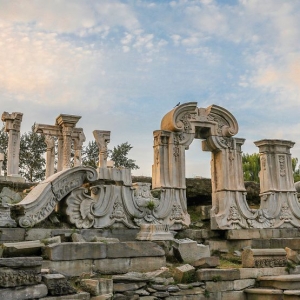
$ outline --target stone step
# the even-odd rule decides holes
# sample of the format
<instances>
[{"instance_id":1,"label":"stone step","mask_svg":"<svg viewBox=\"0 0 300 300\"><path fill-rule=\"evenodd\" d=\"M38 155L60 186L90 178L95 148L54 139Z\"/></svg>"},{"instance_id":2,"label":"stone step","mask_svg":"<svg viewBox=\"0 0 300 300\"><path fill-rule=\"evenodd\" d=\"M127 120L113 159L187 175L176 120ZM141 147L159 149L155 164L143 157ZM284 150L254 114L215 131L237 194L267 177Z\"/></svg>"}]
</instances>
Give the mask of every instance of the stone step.
<instances>
[{"instance_id":1,"label":"stone step","mask_svg":"<svg viewBox=\"0 0 300 300\"><path fill-rule=\"evenodd\" d=\"M300 286L300 274L292 274L288 275L270 276L262 276L257 279L259 283L260 287L264 287L280 289L285 290L298 290Z\"/></svg>"},{"instance_id":2,"label":"stone step","mask_svg":"<svg viewBox=\"0 0 300 300\"><path fill-rule=\"evenodd\" d=\"M300 290L285 290L284 293L284 300L299 300L300 298Z\"/></svg>"},{"instance_id":3,"label":"stone step","mask_svg":"<svg viewBox=\"0 0 300 300\"><path fill-rule=\"evenodd\" d=\"M281 229L243 229L227 230L226 233L226 239L231 240L237 240L258 239L269 239L288 238L292 238L299 237L300 239L300 232L298 228L283 228Z\"/></svg>"},{"instance_id":4,"label":"stone step","mask_svg":"<svg viewBox=\"0 0 300 300\"><path fill-rule=\"evenodd\" d=\"M249 300L283 300L283 290L278 289L260 288L250 288L244 290L244 293L246 293L246 299Z\"/></svg>"},{"instance_id":5,"label":"stone step","mask_svg":"<svg viewBox=\"0 0 300 300\"><path fill-rule=\"evenodd\" d=\"M252 243L251 247L256 249L275 248L283 248L287 247L296 251L300 251L300 237L296 237L292 238L282 238L262 239L253 239L251 245Z\"/></svg>"}]
</instances>

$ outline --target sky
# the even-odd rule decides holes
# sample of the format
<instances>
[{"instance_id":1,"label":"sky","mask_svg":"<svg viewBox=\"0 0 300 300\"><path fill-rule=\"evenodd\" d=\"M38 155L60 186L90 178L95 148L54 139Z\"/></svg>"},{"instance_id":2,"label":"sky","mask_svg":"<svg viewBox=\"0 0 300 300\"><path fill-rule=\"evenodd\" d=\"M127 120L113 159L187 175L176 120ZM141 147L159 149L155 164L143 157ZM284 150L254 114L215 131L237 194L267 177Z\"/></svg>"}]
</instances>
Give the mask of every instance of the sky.
<instances>
[{"instance_id":1,"label":"sky","mask_svg":"<svg viewBox=\"0 0 300 300\"><path fill-rule=\"evenodd\" d=\"M213 104L224 107L234 115L239 125L238 137L247 139L241 150L245 153L257 153L258 149L252 142L262 139L283 139L297 142L291 151L294 158L300 156L300 1L283 0L180 0L170 1L130 0L126 1L108 0L0 0L0 103L2 111L23 113L21 133L29 131L33 123L53 124L60 113L82 116L76 127L83 127L88 142L93 140L92 130L111 130L110 148L128 141L133 147L129 155L141 169L133 171L133 175L151 176L151 167L153 163L153 131L160 129L161 118L179 102L198 102L198 107L205 108ZM201 142L195 139L186 154L186 177L210 177L210 153L201 151Z\"/></svg>"}]
</instances>

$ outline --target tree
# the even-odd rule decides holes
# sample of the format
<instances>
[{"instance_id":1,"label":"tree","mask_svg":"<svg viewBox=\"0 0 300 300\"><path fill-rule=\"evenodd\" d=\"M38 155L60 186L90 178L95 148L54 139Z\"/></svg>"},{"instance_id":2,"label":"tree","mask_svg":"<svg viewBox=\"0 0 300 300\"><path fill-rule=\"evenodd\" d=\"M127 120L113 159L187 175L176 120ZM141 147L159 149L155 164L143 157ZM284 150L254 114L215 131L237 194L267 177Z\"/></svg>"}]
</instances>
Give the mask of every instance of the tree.
<instances>
[{"instance_id":1,"label":"tree","mask_svg":"<svg viewBox=\"0 0 300 300\"><path fill-rule=\"evenodd\" d=\"M259 154L255 153L253 154L243 154L242 156L242 160L244 179L246 181L252 181L260 183L259 182L259 176L258 176L260 169L260 158Z\"/></svg>"},{"instance_id":2,"label":"tree","mask_svg":"<svg viewBox=\"0 0 300 300\"><path fill-rule=\"evenodd\" d=\"M46 145L44 141L44 136L34 132L34 126L32 126L32 130L22 135L20 141L20 174L27 180L31 182L36 181L42 181L45 177L45 166L46 162L44 156L45 151L46 153Z\"/></svg>"},{"instance_id":3,"label":"tree","mask_svg":"<svg viewBox=\"0 0 300 300\"><path fill-rule=\"evenodd\" d=\"M129 152L133 147L127 142L125 142L113 148L113 150L108 150L109 154L109 156L114 162L115 167L119 168L121 167L133 169L139 169L139 166L135 164L135 160L129 159L127 156Z\"/></svg>"},{"instance_id":4,"label":"tree","mask_svg":"<svg viewBox=\"0 0 300 300\"><path fill-rule=\"evenodd\" d=\"M82 155L82 164L85 166L89 166L97 169L99 157L99 149L96 142L94 141L91 142L89 142L87 146L83 148Z\"/></svg>"}]
</instances>

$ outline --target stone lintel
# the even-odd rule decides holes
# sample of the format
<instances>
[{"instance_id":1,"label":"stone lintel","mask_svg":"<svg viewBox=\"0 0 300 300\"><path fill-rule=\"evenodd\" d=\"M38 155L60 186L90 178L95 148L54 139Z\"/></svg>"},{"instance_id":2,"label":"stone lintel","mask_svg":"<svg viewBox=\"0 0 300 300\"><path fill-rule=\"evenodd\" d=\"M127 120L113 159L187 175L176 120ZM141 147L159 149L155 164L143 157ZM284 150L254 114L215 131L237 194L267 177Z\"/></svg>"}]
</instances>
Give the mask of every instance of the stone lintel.
<instances>
[{"instance_id":1,"label":"stone lintel","mask_svg":"<svg viewBox=\"0 0 300 300\"><path fill-rule=\"evenodd\" d=\"M81 117L81 116L72 115L64 114L60 114L56 119L56 120L55 124L60 126L71 127L75 127L76 123L78 122Z\"/></svg>"}]
</instances>

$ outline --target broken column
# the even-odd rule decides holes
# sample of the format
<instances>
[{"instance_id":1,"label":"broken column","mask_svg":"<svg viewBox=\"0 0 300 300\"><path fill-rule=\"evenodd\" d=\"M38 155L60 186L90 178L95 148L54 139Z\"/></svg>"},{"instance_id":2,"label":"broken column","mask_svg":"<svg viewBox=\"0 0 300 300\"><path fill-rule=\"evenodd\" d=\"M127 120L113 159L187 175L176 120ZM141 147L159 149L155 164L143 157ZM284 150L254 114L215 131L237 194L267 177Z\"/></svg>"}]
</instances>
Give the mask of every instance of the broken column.
<instances>
[{"instance_id":1,"label":"broken column","mask_svg":"<svg viewBox=\"0 0 300 300\"><path fill-rule=\"evenodd\" d=\"M107 145L110 141L110 131L96 130L94 130L93 133L95 139L98 147L99 149L99 158L98 167L102 168L106 168L107 166L107 160L108 154Z\"/></svg>"},{"instance_id":2,"label":"broken column","mask_svg":"<svg viewBox=\"0 0 300 300\"><path fill-rule=\"evenodd\" d=\"M55 153L55 142L54 137L48 134L46 134L45 137L45 142L47 146L46 163L46 170L45 177L47 178L52 175L54 174Z\"/></svg>"},{"instance_id":3,"label":"broken column","mask_svg":"<svg viewBox=\"0 0 300 300\"><path fill-rule=\"evenodd\" d=\"M10 114L7 112L3 112L1 120L5 123L5 131L8 132L9 137L8 138L7 161L7 176L11 176L13 182L17 177L19 182L21 177L19 174L19 162L20 140L20 130L22 119L23 114L18 112L14 112Z\"/></svg>"}]
</instances>

